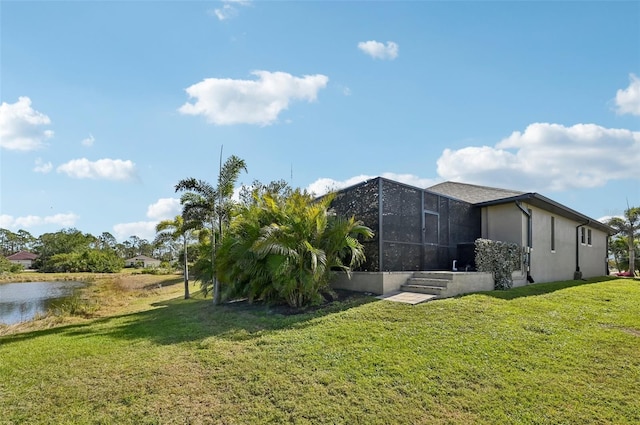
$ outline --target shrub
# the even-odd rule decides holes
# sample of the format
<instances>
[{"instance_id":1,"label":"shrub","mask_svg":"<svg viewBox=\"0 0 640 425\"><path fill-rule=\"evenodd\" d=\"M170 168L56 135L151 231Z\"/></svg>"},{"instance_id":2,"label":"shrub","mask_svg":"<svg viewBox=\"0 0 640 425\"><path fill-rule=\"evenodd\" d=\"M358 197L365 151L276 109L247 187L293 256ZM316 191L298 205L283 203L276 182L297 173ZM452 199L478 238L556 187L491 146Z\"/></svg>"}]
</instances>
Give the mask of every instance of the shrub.
<instances>
[{"instance_id":1,"label":"shrub","mask_svg":"<svg viewBox=\"0 0 640 425\"><path fill-rule=\"evenodd\" d=\"M47 272L82 272L105 273L113 273L118 272L124 267L124 262L115 252L108 250L88 250L80 252L75 252L63 254L56 254L50 257L42 266L42 271Z\"/></svg>"},{"instance_id":2,"label":"shrub","mask_svg":"<svg viewBox=\"0 0 640 425\"><path fill-rule=\"evenodd\" d=\"M13 263L5 258L6 257L0 257L0 273L18 273L23 270L23 266L22 265Z\"/></svg>"},{"instance_id":3,"label":"shrub","mask_svg":"<svg viewBox=\"0 0 640 425\"><path fill-rule=\"evenodd\" d=\"M510 243L485 239L477 239L475 242L475 260L478 271L487 272L492 272L494 276L494 288L499 290L510 289L513 285L512 272L521 268L523 256L521 247L517 244Z\"/></svg>"},{"instance_id":4,"label":"shrub","mask_svg":"<svg viewBox=\"0 0 640 425\"><path fill-rule=\"evenodd\" d=\"M343 218L331 214L328 208L333 197L329 196L315 201L308 193L297 190L285 196L269 193L256 196L255 203L243 207L237 216L233 219L229 230L225 235L216 256L216 274L221 281L229 285L229 294L278 302L283 301L293 307L301 307L323 302L323 293L330 292L329 282L334 270L348 271L365 261L364 249L358 238L369 238L373 235L372 231L354 218ZM197 262L194 269L198 274L202 267Z\"/></svg>"}]
</instances>

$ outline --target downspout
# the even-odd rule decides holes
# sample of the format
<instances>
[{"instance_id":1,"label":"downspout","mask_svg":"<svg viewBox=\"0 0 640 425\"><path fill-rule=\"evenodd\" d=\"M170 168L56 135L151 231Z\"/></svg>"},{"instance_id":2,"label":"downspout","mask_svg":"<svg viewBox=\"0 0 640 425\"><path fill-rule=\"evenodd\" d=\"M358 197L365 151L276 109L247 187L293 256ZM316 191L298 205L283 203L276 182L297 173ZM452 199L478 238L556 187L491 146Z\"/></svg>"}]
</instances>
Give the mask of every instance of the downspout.
<instances>
[{"instance_id":1,"label":"downspout","mask_svg":"<svg viewBox=\"0 0 640 425\"><path fill-rule=\"evenodd\" d=\"M576 226L576 268L574 274L574 280L578 280L582 279L582 272L580 271L579 260L579 247L580 241L579 228L590 224L592 220L587 220L587 221Z\"/></svg>"},{"instance_id":2,"label":"downspout","mask_svg":"<svg viewBox=\"0 0 640 425\"><path fill-rule=\"evenodd\" d=\"M531 275L531 260L532 240L532 220L531 213L527 210L521 205L520 201L515 201L516 206L518 207L527 218L527 248L526 257L527 261L526 273L527 277L526 278L529 283L535 283L535 282Z\"/></svg>"}]
</instances>

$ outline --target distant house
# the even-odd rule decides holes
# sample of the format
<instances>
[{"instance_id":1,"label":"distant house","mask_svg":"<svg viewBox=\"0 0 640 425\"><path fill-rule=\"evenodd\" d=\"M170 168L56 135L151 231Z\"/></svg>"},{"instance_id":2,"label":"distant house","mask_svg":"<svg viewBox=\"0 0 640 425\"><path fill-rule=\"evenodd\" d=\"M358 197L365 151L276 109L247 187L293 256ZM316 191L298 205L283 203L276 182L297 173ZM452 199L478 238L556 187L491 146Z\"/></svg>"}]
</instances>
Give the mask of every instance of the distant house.
<instances>
[{"instance_id":1,"label":"distant house","mask_svg":"<svg viewBox=\"0 0 640 425\"><path fill-rule=\"evenodd\" d=\"M524 256L521 270L514 272L514 286L545 282L595 277L607 274L607 239L613 230L608 226L539 194L453 182L445 182L423 189L382 178L376 178L338 191L331 206L338 215L357 217L375 232L375 239L363 242L367 259L360 269L363 274L350 282L340 281L336 287L357 288L376 293L385 293L410 287L412 283L429 280L431 286L444 279L464 279L465 271L475 271L475 239L482 238L513 243L523 247ZM454 284L436 293L448 296L471 291L472 287L454 289ZM438 276L424 271L441 273ZM485 290L476 286L472 290Z\"/></svg>"},{"instance_id":2,"label":"distant house","mask_svg":"<svg viewBox=\"0 0 640 425\"><path fill-rule=\"evenodd\" d=\"M38 255L25 251L21 251L7 257L6 257L9 261L13 263L22 265L25 269L29 269L33 267L33 263L38 257Z\"/></svg>"},{"instance_id":3,"label":"distant house","mask_svg":"<svg viewBox=\"0 0 640 425\"><path fill-rule=\"evenodd\" d=\"M143 255L139 255L125 260L125 267L135 267L150 268L159 267L162 261Z\"/></svg>"}]
</instances>

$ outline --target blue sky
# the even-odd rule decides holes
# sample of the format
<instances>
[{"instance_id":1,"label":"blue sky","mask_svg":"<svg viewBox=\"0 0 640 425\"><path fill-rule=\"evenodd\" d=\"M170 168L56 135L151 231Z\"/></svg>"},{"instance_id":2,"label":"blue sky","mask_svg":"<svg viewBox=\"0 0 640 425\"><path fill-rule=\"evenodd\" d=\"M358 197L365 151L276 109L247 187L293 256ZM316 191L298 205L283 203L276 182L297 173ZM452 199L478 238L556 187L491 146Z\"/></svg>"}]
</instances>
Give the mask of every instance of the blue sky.
<instances>
[{"instance_id":1,"label":"blue sky","mask_svg":"<svg viewBox=\"0 0 640 425\"><path fill-rule=\"evenodd\" d=\"M122 241L132 235L153 239L155 222L180 213L179 196L173 189L178 180L192 176L215 183L222 144L225 157L234 154L246 160L249 172L241 176L240 183L285 179L295 186L321 192L380 175L422 187L448 180L537 192L596 219L621 213L627 204L640 205L640 2L413 2L121 1L1 1L0 6L0 196L0 227L40 234L71 226L96 235L109 231Z\"/></svg>"}]
</instances>

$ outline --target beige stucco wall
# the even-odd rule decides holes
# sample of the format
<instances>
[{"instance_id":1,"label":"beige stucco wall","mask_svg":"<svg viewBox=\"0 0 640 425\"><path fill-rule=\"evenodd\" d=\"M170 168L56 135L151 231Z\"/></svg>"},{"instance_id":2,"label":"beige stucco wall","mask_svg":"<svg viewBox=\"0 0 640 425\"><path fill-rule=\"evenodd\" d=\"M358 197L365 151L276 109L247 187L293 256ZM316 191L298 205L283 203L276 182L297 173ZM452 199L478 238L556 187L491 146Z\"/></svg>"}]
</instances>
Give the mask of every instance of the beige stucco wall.
<instances>
[{"instance_id":1,"label":"beige stucco wall","mask_svg":"<svg viewBox=\"0 0 640 425\"><path fill-rule=\"evenodd\" d=\"M368 292L380 295L399 290L401 285L405 284L407 279L414 275L412 270L405 272L351 272L351 279L344 273L336 273L331 282L332 287L338 289L344 289L361 292Z\"/></svg>"},{"instance_id":2,"label":"beige stucco wall","mask_svg":"<svg viewBox=\"0 0 640 425\"><path fill-rule=\"evenodd\" d=\"M576 228L580 223L539 208L523 203L523 208L532 210L532 230L531 275L536 283L548 282L573 279L576 265ZM527 241L527 223L526 216L514 204L509 204L487 207L483 209L482 237L490 239L516 243L525 246ZM580 267L584 278L600 276L605 275L605 259L607 255L606 234L589 226L584 227L592 231L592 245L579 243ZM555 217L555 251L551 249L551 216ZM520 279L514 280L514 286L520 286L526 284L526 280ZM486 216L487 223L483 222Z\"/></svg>"},{"instance_id":3,"label":"beige stucco wall","mask_svg":"<svg viewBox=\"0 0 640 425\"><path fill-rule=\"evenodd\" d=\"M32 268L33 260L8 260L12 263L21 265L26 269Z\"/></svg>"},{"instance_id":4,"label":"beige stucco wall","mask_svg":"<svg viewBox=\"0 0 640 425\"><path fill-rule=\"evenodd\" d=\"M526 225L526 220L523 224L523 214L514 203L487 207L482 209L482 229L481 233L483 238L506 242L515 243L521 245L526 242L526 233L523 233Z\"/></svg>"}]
</instances>

